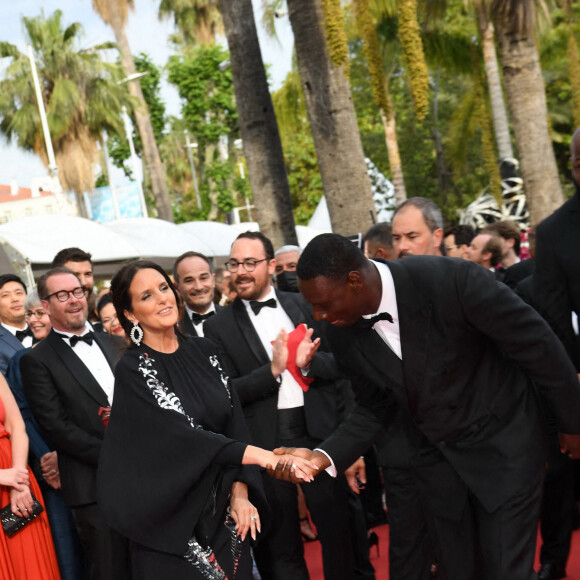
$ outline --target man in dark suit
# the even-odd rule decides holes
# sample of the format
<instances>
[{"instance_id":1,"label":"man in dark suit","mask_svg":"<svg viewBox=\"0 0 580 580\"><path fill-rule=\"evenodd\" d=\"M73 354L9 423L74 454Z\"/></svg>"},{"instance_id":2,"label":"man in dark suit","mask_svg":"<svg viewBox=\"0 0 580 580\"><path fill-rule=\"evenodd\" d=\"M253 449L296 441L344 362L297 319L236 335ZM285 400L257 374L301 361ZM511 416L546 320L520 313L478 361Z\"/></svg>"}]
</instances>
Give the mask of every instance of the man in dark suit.
<instances>
[{"instance_id":1,"label":"man in dark suit","mask_svg":"<svg viewBox=\"0 0 580 580\"><path fill-rule=\"evenodd\" d=\"M0 371L5 376L10 360L18 350L32 346L33 336L25 319L25 312L24 303L26 296L26 287L21 279L13 274L0 275Z\"/></svg>"},{"instance_id":2,"label":"man in dark suit","mask_svg":"<svg viewBox=\"0 0 580 580\"><path fill-rule=\"evenodd\" d=\"M310 348L305 340L308 356L301 352L297 354L294 368L288 362L288 334L301 324L312 325L311 310L299 294L276 292L269 282L276 265L272 243L260 232L247 232L239 235L232 247L228 264L238 296L236 300L206 322L204 334L218 345L233 385L240 399L254 444L269 449L290 441L317 444L335 429L341 417L341 393L334 379L338 373L333 357L328 353L317 353L310 362ZM272 513L272 524L254 551L261 577L271 580L300 580L308 578L300 532L296 486L265 477L265 486ZM328 580L352 579L354 567L348 518L346 485L344 479L333 479L324 474L315 484L302 487L322 545L325 576Z\"/></svg>"},{"instance_id":3,"label":"man in dark suit","mask_svg":"<svg viewBox=\"0 0 580 580\"><path fill-rule=\"evenodd\" d=\"M121 339L102 333L93 333L87 323L87 308L86 291L75 274L67 268L53 268L40 278L38 288L43 307L50 315L52 326L50 334L20 360L20 366L25 394L40 426L57 451L62 491L65 502L70 509L86 553L91 580L116 579L130 579L126 541L105 525L96 502L96 478L98 459L105 428L103 418L112 403L114 381L113 368L120 355Z\"/></svg>"},{"instance_id":4,"label":"man in dark suit","mask_svg":"<svg viewBox=\"0 0 580 580\"><path fill-rule=\"evenodd\" d=\"M215 277L211 270L211 265L209 259L201 253L190 251L183 254L176 259L173 269L173 277L176 285L183 299L185 306L183 317L180 324L182 331L187 335L204 337L203 327L206 320L215 314L218 308L214 303Z\"/></svg>"},{"instance_id":5,"label":"man in dark suit","mask_svg":"<svg viewBox=\"0 0 580 580\"><path fill-rule=\"evenodd\" d=\"M536 267L532 279L534 305L547 321L564 345L576 369L580 374L580 343L573 327L572 313L580 314L580 262L578 255L580 244L580 130L575 131L571 144L571 168L576 191L573 197L536 227L535 256ZM539 574L540 580L548 580L565 577L565 570L569 552L575 513L574 482L574 465L569 459L557 456L557 440L553 440L543 502L541 526L543 543L540 555L541 568Z\"/></svg>"},{"instance_id":6,"label":"man in dark suit","mask_svg":"<svg viewBox=\"0 0 580 580\"><path fill-rule=\"evenodd\" d=\"M536 530L547 445L547 438L537 388L555 411L560 427L563 449L573 457L580 457L580 435L580 414L580 385L565 351L544 320L505 286L490 278L482 268L467 261L418 256L384 263L368 261L348 240L332 233L316 237L303 252L298 268L300 291L312 305L315 319L328 321L328 338L337 360L352 378L358 405L343 425L314 452L298 451L315 459L323 470L334 465L339 471L369 446L382 426L389 424L394 413L401 411L412 419L414 451L411 459L440 549L439 564L446 580L498 579L523 580L534 578L533 565ZM279 477L286 471L278 467Z\"/></svg>"}]
</instances>

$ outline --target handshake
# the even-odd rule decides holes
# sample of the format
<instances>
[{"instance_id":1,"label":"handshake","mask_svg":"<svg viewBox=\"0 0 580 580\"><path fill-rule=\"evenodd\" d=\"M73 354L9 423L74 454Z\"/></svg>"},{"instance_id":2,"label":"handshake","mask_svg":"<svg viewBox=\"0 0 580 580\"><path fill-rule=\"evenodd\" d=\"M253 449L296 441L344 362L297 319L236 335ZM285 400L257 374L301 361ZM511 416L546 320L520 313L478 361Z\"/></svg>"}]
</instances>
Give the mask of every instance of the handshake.
<instances>
[{"instance_id":1,"label":"handshake","mask_svg":"<svg viewBox=\"0 0 580 580\"><path fill-rule=\"evenodd\" d=\"M328 456L324 453L320 451L303 448L278 448L273 450L273 454L281 456L275 467L268 465L267 470L268 474L276 479L293 483L303 483L306 481L311 481L316 476L332 465ZM366 476L364 459L360 458L347 469L344 474L352 491L358 494L366 483ZM304 459L308 463L300 462L298 470L296 463L292 461L292 457Z\"/></svg>"}]
</instances>

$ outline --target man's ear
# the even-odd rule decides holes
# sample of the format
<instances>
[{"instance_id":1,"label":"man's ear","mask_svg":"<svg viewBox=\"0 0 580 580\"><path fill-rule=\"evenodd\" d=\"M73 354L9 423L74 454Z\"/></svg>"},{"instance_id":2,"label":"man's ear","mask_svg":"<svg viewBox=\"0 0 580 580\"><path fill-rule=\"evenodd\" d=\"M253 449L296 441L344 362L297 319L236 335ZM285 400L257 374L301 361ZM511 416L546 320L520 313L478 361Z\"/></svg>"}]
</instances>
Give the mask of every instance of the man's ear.
<instances>
[{"instance_id":1,"label":"man's ear","mask_svg":"<svg viewBox=\"0 0 580 580\"><path fill-rule=\"evenodd\" d=\"M440 248L441 244L442 244L444 231L440 228L438 228L433 231L433 236L434 244L435 248Z\"/></svg>"},{"instance_id":2,"label":"man's ear","mask_svg":"<svg viewBox=\"0 0 580 580\"><path fill-rule=\"evenodd\" d=\"M356 293L360 292L362 288L362 277L359 271L354 271L348 272L347 279L347 285Z\"/></svg>"}]
</instances>

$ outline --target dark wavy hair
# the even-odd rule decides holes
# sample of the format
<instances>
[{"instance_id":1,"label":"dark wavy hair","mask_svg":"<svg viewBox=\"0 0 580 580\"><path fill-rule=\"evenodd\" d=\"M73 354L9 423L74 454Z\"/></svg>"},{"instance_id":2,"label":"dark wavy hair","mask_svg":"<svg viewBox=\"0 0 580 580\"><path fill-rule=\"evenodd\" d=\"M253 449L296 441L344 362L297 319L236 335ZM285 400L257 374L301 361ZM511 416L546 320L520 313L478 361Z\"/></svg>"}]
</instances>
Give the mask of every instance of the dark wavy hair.
<instances>
[{"instance_id":1,"label":"dark wavy hair","mask_svg":"<svg viewBox=\"0 0 580 580\"><path fill-rule=\"evenodd\" d=\"M132 312L132 297L130 291L130 286L137 272L144 269L153 269L160 273L165 279L172 291L175 297L180 320L182 315L183 309L181 298L175 286L168 275L163 268L154 262L146 260L134 260L124 265L115 274L111 282L110 292L119 322L125 331L126 335L129 336L133 324L129 321L125 315L125 311ZM176 326L176 331L179 332Z\"/></svg>"},{"instance_id":2,"label":"dark wavy hair","mask_svg":"<svg viewBox=\"0 0 580 580\"><path fill-rule=\"evenodd\" d=\"M302 253L297 266L297 274L300 279L307 280L322 276L332 280L342 280L347 278L349 272L362 270L369 267L369 262L356 244L341 235L328 233L317 236L311 240Z\"/></svg>"}]
</instances>

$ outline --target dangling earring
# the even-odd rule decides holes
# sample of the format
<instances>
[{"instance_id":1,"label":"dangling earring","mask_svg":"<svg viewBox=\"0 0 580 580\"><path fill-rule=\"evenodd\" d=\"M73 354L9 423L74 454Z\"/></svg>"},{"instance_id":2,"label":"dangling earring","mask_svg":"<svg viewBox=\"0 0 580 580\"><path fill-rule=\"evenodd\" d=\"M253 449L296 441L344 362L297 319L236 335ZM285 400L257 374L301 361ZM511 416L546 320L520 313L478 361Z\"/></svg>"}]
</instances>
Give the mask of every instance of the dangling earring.
<instances>
[{"instance_id":1,"label":"dangling earring","mask_svg":"<svg viewBox=\"0 0 580 580\"><path fill-rule=\"evenodd\" d=\"M143 339L143 334L144 334L142 329L139 325L137 321L134 321L132 329L131 327L130 336L131 341L137 346L140 346L140 344Z\"/></svg>"}]
</instances>

